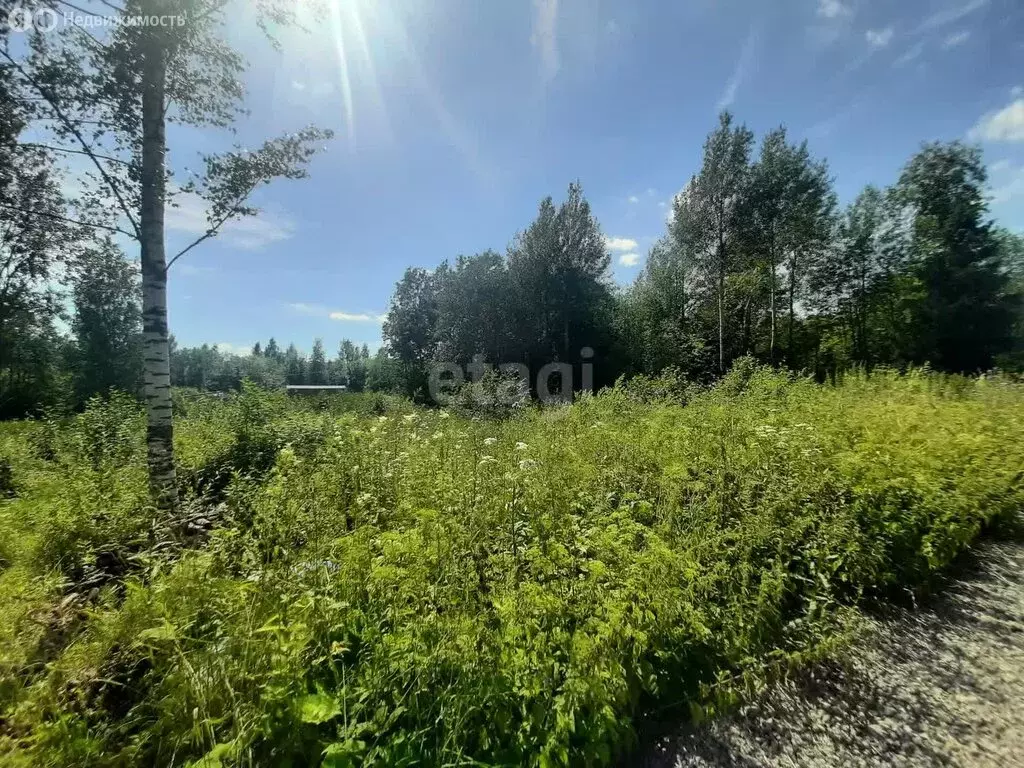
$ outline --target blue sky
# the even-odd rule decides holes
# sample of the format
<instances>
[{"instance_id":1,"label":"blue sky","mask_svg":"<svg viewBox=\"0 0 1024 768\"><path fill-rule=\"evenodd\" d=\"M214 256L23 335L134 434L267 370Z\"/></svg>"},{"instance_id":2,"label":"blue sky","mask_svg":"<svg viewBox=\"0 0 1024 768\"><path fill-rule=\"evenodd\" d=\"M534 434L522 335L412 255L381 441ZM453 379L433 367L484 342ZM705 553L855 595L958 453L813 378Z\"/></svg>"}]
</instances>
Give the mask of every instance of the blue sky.
<instances>
[{"instance_id":1,"label":"blue sky","mask_svg":"<svg viewBox=\"0 0 1024 768\"><path fill-rule=\"evenodd\" d=\"M333 351L343 336L376 347L391 290L407 265L434 267L443 260L493 247L503 252L512 237L530 222L543 195L562 196L568 183L578 177L613 248L615 280L626 284L638 273L649 245L663 233L670 199L698 167L703 139L725 106L759 134L782 123L830 163L842 202L868 183L888 184L923 140L964 138L981 142L991 170L995 219L1024 231L1024 6L1017 0L788 0L780 2L725 0L324 0L333 8L325 17L308 19L309 34L286 33L279 53L266 46L241 14L231 20L230 35L250 59L248 117L239 127L239 140L250 144L313 122L338 134L312 165L310 180L277 183L260 192L261 216L232 225L221 237L191 252L171 271L169 319L180 344L215 343L238 349L272 336L308 350L317 336ZM226 146L224 135L180 130L171 134L172 162L180 172L202 151ZM170 253L204 228L202 209L188 200L168 217Z\"/></svg>"}]
</instances>

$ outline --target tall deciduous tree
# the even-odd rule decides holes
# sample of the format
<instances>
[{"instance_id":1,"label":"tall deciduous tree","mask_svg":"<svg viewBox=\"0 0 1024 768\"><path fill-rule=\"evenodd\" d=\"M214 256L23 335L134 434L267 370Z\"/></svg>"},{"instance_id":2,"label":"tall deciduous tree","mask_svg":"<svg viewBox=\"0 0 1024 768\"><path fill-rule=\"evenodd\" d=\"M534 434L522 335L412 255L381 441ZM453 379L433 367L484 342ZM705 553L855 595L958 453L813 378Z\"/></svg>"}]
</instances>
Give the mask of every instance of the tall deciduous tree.
<instances>
[{"instance_id":1,"label":"tall deciduous tree","mask_svg":"<svg viewBox=\"0 0 1024 768\"><path fill-rule=\"evenodd\" d=\"M995 356L1011 347L1014 303L1010 293L1008 279L1000 263L1000 248L987 215L986 187L987 177L980 150L957 142L928 144L905 166L894 193L910 218L910 251L915 273L924 289L921 299L914 308L913 321L916 327L914 356L917 362L929 361L945 370L972 372L989 368Z\"/></svg>"},{"instance_id":2,"label":"tall deciduous tree","mask_svg":"<svg viewBox=\"0 0 1024 768\"><path fill-rule=\"evenodd\" d=\"M784 126L764 136L759 159L753 166L741 224L745 231L746 246L755 262L763 269L769 293L769 361L776 361L779 269L785 265L789 314L787 348L792 356L794 343L795 309L807 264L826 246L832 233L835 199L825 162L813 162L806 141L798 145L789 144Z\"/></svg>"},{"instance_id":3,"label":"tall deciduous tree","mask_svg":"<svg viewBox=\"0 0 1024 768\"><path fill-rule=\"evenodd\" d=\"M726 365L725 342L725 318L726 284L729 273L739 267L743 254L740 248L745 196L748 190L750 167L750 154L754 136L744 125L735 126L731 113L722 112L718 128L710 134L704 144L702 169L674 200L673 233L676 240L690 250L714 286L718 320L718 369L723 373Z\"/></svg>"},{"instance_id":4,"label":"tall deciduous tree","mask_svg":"<svg viewBox=\"0 0 1024 768\"><path fill-rule=\"evenodd\" d=\"M141 379L141 312L139 304L139 277L136 267L127 261L121 251L109 237L84 250L75 260L73 293L74 311L72 326L75 342L74 382L79 402L83 402L93 395L111 390L137 393Z\"/></svg>"},{"instance_id":5,"label":"tall deciduous tree","mask_svg":"<svg viewBox=\"0 0 1024 768\"><path fill-rule=\"evenodd\" d=\"M74 231L69 222L52 160L40 145L25 141L22 133L32 115L31 103L27 101L10 65L0 62L0 417L17 417L46 403L53 393L54 370L59 354L54 322L60 313L61 304L54 283Z\"/></svg>"},{"instance_id":6,"label":"tall deciduous tree","mask_svg":"<svg viewBox=\"0 0 1024 768\"><path fill-rule=\"evenodd\" d=\"M880 241L885 213L884 194L877 188L869 186L848 207L844 213L831 249L822 253L812 264L810 281L817 309L840 319L850 338L851 357L857 363L870 366L876 357L873 318L885 274Z\"/></svg>"},{"instance_id":7,"label":"tall deciduous tree","mask_svg":"<svg viewBox=\"0 0 1024 768\"><path fill-rule=\"evenodd\" d=\"M383 328L383 337L391 354L400 362L404 371L406 393L410 396L423 396L425 392L427 364L434 359L437 344L438 288L441 281L437 275L420 268L409 268L397 284Z\"/></svg>"},{"instance_id":8,"label":"tall deciduous tree","mask_svg":"<svg viewBox=\"0 0 1024 768\"><path fill-rule=\"evenodd\" d=\"M515 239L508 252L508 269L514 308L510 331L518 352L517 357L533 369L553 361L570 362L582 347L602 348L609 344L613 320L611 291L609 281L610 259L600 228L577 182L569 186L566 200L556 208L550 197L542 201L536 218L528 228Z\"/></svg>"},{"instance_id":9,"label":"tall deciduous tree","mask_svg":"<svg viewBox=\"0 0 1024 768\"><path fill-rule=\"evenodd\" d=\"M109 12L125 17L158 18L161 23L115 24L110 35L102 39L73 24L31 39L27 54L21 61L5 48L0 54L22 86L31 91L37 105L32 116L44 119L54 138L56 152L83 155L91 162L98 187L91 194L109 201L120 213L117 228L140 243L142 286L144 393L147 410L147 445L151 494L157 507L171 513L177 506L174 457L166 294L167 270L179 257L218 232L227 220L256 212L246 201L256 188L274 178L302 178L305 165L327 133L312 128L268 142L256 151L239 150L204 157L205 173L183 185L182 191L199 195L208 204L208 230L170 260L165 253L164 213L169 201L166 127L169 120L198 127L228 127L242 108L244 59L222 39L228 4L220 0L129 0L122 8L108 2ZM248 7L263 28L292 22L293 8L283 0L257 0Z\"/></svg>"},{"instance_id":10,"label":"tall deciduous tree","mask_svg":"<svg viewBox=\"0 0 1024 768\"><path fill-rule=\"evenodd\" d=\"M494 251L488 251L469 257L459 256L453 268L438 270L437 277L439 283L437 328L438 358L463 364L470 362L475 355L482 355L492 363L507 362L506 357L511 348L510 320L513 307L508 300L510 287L508 273L503 257Z\"/></svg>"},{"instance_id":11,"label":"tall deciduous tree","mask_svg":"<svg viewBox=\"0 0 1024 768\"><path fill-rule=\"evenodd\" d=\"M671 365L689 373L698 373L706 364L706 346L693 313L695 287L693 283L694 266L691 254L670 236L665 236L655 243L650 250L643 270L622 298L620 335L628 358L633 361L636 370L655 372Z\"/></svg>"}]
</instances>

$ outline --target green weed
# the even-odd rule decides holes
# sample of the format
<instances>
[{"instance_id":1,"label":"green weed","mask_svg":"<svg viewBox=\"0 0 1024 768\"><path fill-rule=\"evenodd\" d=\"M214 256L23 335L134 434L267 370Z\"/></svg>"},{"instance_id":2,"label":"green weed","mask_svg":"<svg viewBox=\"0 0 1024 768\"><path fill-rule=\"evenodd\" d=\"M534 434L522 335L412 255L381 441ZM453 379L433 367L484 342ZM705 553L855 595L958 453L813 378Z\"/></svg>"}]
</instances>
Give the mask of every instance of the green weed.
<instances>
[{"instance_id":1,"label":"green weed","mask_svg":"<svg viewBox=\"0 0 1024 768\"><path fill-rule=\"evenodd\" d=\"M219 517L203 547L147 560L143 455L137 417L113 400L51 429L52 460L41 459L24 429L1 443L25 489L1 511L33 546L0 575L0 595L12 598L0 636L6 668L0 702L0 755L39 764L136 765L604 765L631 747L636 719L648 711L713 714L785 668L828 655L846 638L864 601L925 584L974 541L986 526L1015 517L1024 502L1024 388L999 377L973 380L921 372L852 374L830 387L745 363L712 389L686 383L679 375L622 384L567 407L524 411L514 420L479 420L396 402L293 401L249 388L229 400L188 399L175 434L185 476L217 477ZM103 552L142 553L77 603L65 625L51 614ZM48 610L50 624L33 625L28 617ZM60 641L40 650L61 625Z\"/></svg>"}]
</instances>

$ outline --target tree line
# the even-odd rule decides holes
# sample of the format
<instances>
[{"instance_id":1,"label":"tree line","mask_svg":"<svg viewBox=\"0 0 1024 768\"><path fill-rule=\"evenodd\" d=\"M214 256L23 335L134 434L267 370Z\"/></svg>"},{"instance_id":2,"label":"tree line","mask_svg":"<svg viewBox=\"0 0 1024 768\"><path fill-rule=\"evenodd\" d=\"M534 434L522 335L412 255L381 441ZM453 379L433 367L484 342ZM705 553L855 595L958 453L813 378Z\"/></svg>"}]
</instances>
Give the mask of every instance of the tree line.
<instances>
[{"instance_id":1,"label":"tree line","mask_svg":"<svg viewBox=\"0 0 1024 768\"><path fill-rule=\"evenodd\" d=\"M284 350L273 337L264 345L258 341L248 354L242 355L222 351L216 346L207 345L179 348L172 337L171 346L171 380L177 386L218 391L238 390L246 379L268 389L281 388L287 385L322 385L345 386L348 391L361 392L370 389L387 389L391 385L383 380L386 366L380 356L372 356L366 343L360 346L347 339L341 341L334 357L327 357L322 339L316 339L308 357L291 342Z\"/></svg>"},{"instance_id":2,"label":"tree line","mask_svg":"<svg viewBox=\"0 0 1024 768\"><path fill-rule=\"evenodd\" d=\"M828 377L851 367L930 365L940 370L970 372L1024 368L1024 237L996 226L987 219L985 169L979 149L956 142L924 145L889 188L869 186L840 210L827 165L780 128L763 137L755 157L755 136L725 112L705 142L702 166L675 197L665 231L651 248L637 280L622 289L613 284L608 244L578 182L570 183L565 201L542 200L535 220L515 237L504 254L490 250L430 269L409 268L397 283L383 328L384 345L374 353L345 339L332 357L317 338L308 357L293 344L283 348L273 338L242 356L207 345L180 348L170 337L169 366L172 384L218 391L237 389L245 378L272 389L287 384L342 384L352 391L395 391L427 401L430 366L443 361L465 365L470 378L480 376L472 361L524 364L533 373L552 361L593 364L593 386L610 384L621 375L654 374L670 367L696 379L713 379L741 355ZM89 396L114 389L139 392L143 381L140 276L109 235L84 237L82 231L56 222L33 232L45 245L6 250L0 302L0 416L20 416L53 404L79 408Z\"/></svg>"},{"instance_id":3,"label":"tree line","mask_svg":"<svg viewBox=\"0 0 1024 768\"><path fill-rule=\"evenodd\" d=\"M433 363L479 361L524 363L533 372L552 360L575 364L582 348L594 349L594 384L600 387L622 375L660 372L670 366L693 378L706 379L722 374L738 356L747 356L827 378L852 367L929 365L943 371L980 372L996 366L1019 371L1024 363L1024 239L988 220L986 169L979 149L959 142L926 144L907 162L892 187L867 186L849 205L840 209L827 162L812 155L806 142L794 143L783 126L764 135L758 148L753 133L726 111L704 143L702 165L674 198L669 221L636 280L621 291L613 285L607 245L578 183L570 184L565 202L542 201L536 219L511 242L504 256L493 250L443 263L436 270L408 269L396 287L384 328L384 350L400 367L401 386L408 395L426 397L425 379Z\"/></svg>"}]
</instances>

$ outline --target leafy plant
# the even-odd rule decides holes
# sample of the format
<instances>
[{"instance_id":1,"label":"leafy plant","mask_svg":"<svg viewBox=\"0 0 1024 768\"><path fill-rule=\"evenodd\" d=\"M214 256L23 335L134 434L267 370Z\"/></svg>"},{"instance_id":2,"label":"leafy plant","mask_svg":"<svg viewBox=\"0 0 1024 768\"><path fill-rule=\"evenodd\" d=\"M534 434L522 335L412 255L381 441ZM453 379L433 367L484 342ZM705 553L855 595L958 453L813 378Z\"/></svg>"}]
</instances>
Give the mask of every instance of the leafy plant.
<instances>
[{"instance_id":1,"label":"leafy plant","mask_svg":"<svg viewBox=\"0 0 1024 768\"><path fill-rule=\"evenodd\" d=\"M0 628L3 657L14 660L0 680L0 756L43 764L597 765L614 763L630 748L635 721L650 709L712 717L787 669L828 656L847 640L866 601L924 587L987 527L1018 514L1024 500L1024 389L1005 377L970 379L925 371L854 373L827 387L745 361L715 388L695 387L676 376L623 384L557 409L525 409L517 419L481 419L389 400L384 413L374 412L372 396L316 405L250 388L226 399L191 398L176 431L180 456L192 467L218 466L227 479L215 507L192 501L216 520L199 547L162 552L148 525L141 421L114 400L55 426L53 461L34 454L29 430L12 431L2 442L25 481L22 494L0 508L6 522L37 547L35 558L12 550L0 579L9 629ZM78 585L93 572L104 575L88 593ZM100 567L110 552L126 567ZM46 587L55 565L65 578Z\"/></svg>"}]
</instances>

